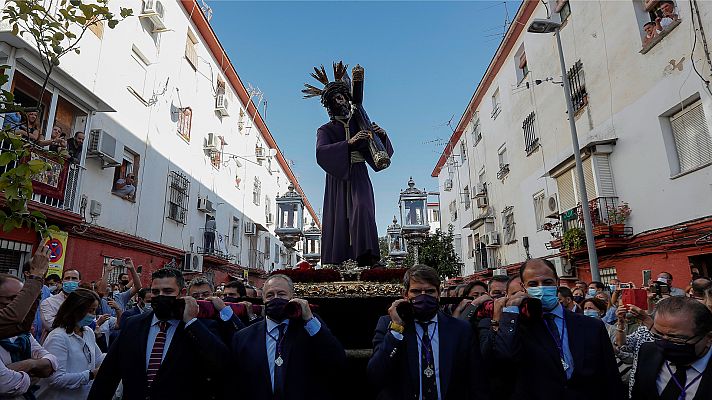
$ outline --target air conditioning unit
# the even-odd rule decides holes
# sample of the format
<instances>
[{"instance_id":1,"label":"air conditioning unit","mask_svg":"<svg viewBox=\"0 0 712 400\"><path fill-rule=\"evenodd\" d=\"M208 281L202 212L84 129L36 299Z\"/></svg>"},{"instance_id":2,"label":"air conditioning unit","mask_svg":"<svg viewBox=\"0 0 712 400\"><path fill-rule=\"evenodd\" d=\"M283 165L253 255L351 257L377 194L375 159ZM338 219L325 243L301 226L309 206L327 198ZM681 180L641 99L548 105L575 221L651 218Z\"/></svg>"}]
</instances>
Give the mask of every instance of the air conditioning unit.
<instances>
[{"instance_id":1,"label":"air conditioning unit","mask_svg":"<svg viewBox=\"0 0 712 400\"><path fill-rule=\"evenodd\" d=\"M488 205L488 201L487 197L477 197L476 199L478 208L486 208Z\"/></svg>"},{"instance_id":2,"label":"air conditioning unit","mask_svg":"<svg viewBox=\"0 0 712 400\"><path fill-rule=\"evenodd\" d=\"M493 269L493 276L507 276L507 270L503 268Z\"/></svg>"},{"instance_id":3,"label":"air conditioning unit","mask_svg":"<svg viewBox=\"0 0 712 400\"><path fill-rule=\"evenodd\" d=\"M557 273L561 276L575 276L575 269L568 258L564 257L556 257L551 260L556 267Z\"/></svg>"},{"instance_id":4,"label":"air conditioning unit","mask_svg":"<svg viewBox=\"0 0 712 400\"><path fill-rule=\"evenodd\" d=\"M90 133L87 157L92 158L100 158L104 163L103 168L120 166L123 158L124 147L115 137L103 130L99 129L93 129Z\"/></svg>"},{"instance_id":5,"label":"air conditioning unit","mask_svg":"<svg viewBox=\"0 0 712 400\"><path fill-rule=\"evenodd\" d=\"M142 14L139 16L142 17L149 18L152 23L154 27L154 32L161 32L167 30L164 21L164 17L165 13L163 5L160 1L154 0L144 0Z\"/></svg>"},{"instance_id":6,"label":"air conditioning unit","mask_svg":"<svg viewBox=\"0 0 712 400\"><path fill-rule=\"evenodd\" d=\"M193 272L202 273L203 269L203 255L191 252L184 253L183 267L183 271L189 272Z\"/></svg>"},{"instance_id":7,"label":"air conditioning unit","mask_svg":"<svg viewBox=\"0 0 712 400\"><path fill-rule=\"evenodd\" d=\"M500 245L499 234L498 232L487 232L484 237L484 241L486 246L491 247L496 247Z\"/></svg>"},{"instance_id":8,"label":"air conditioning unit","mask_svg":"<svg viewBox=\"0 0 712 400\"><path fill-rule=\"evenodd\" d=\"M221 144L222 143L220 138L217 134L213 133L208 133L208 135L204 149L207 150L212 151L216 151L220 148Z\"/></svg>"},{"instance_id":9,"label":"air conditioning unit","mask_svg":"<svg viewBox=\"0 0 712 400\"><path fill-rule=\"evenodd\" d=\"M90 205L90 215L93 217L97 217L101 215L102 209L102 203L96 200L91 200Z\"/></svg>"},{"instance_id":10,"label":"air conditioning unit","mask_svg":"<svg viewBox=\"0 0 712 400\"><path fill-rule=\"evenodd\" d=\"M244 231L245 235L255 235L256 233L256 227L255 223L251 222L246 222L244 226Z\"/></svg>"},{"instance_id":11,"label":"air conditioning unit","mask_svg":"<svg viewBox=\"0 0 712 400\"><path fill-rule=\"evenodd\" d=\"M444 185L444 190L447 191L451 191L453 187L453 182L451 178L449 178L445 180Z\"/></svg>"},{"instance_id":12,"label":"air conditioning unit","mask_svg":"<svg viewBox=\"0 0 712 400\"><path fill-rule=\"evenodd\" d=\"M559 216L558 202L555 194L548 196L548 197L544 206L546 213L546 217L549 218L558 218Z\"/></svg>"},{"instance_id":13,"label":"air conditioning unit","mask_svg":"<svg viewBox=\"0 0 712 400\"><path fill-rule=\"evenodd\" d=\"M477 183L476 185L476 189L475 196L478 197L482 197L486 196L487 191L486 189L486 185L483 183Z\"/></svg>"},{"instance_id":14,"label":"air conditioning unit","mask_svg":"<svg viewBox=\"0 0 712 400\"><path fill-rule=\"evenodd\" d=\"M216 96L216 98L215 111L219 112L221 116L227 116L229 115L228 108L228 102L226 94L222 93Z\"/></svg>"},{"instance_id":15,"label":"air conditioning unit","mask_svg":"<svg viewBox=\"0 0 712 400\"><path fill-rule=\"evenodd\" d=\"M256 147L255 150L255 154L258 161L261 161L266 159L265 151L264 147Z\"/></svg>"},{"instance_id":16,"label":"air conditioning unit","mask_svg":"<svg viewBox=\"0 0 712 400\"><path fill-rule=\"evenodd\" d=\"M207 198L203 198L199 197L198 200L198 210L204 212L208 213L213 212L215 211L213 207L212 202Z\"/></svg>"}]
</instances>

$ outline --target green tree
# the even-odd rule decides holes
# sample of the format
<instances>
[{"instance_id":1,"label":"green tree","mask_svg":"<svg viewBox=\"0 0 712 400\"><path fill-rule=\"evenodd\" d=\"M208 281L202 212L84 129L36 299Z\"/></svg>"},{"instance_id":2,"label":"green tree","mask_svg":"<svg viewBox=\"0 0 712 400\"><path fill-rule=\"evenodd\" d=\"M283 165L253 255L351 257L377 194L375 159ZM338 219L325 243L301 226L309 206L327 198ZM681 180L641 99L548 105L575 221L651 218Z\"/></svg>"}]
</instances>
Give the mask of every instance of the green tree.
<instances>
[{"instance_id":1,"label":"green tree","mask_svg":"<svg viewBox=\"0 0 712 400\"><path fill-rule=\"evenodd\" d=\"M53 70L60 64L61 57L71 52L80 53L79 43L91 25L106 23L112 30L120 21L133 14L131 9L121 8L118 17L108 10L108 0L81 1L77 0L7 0L1 17L2 21L10 26L13 33L30 42L39 53L44 73L43 82L36 106L30 107L23 107L15 103L13 94L5 90L0 91L0 115L19 112L36 111L40 109L42 99ZM0 175L0 190L5 196L5 210L0 210L0 224L5 232L25 226L45 236L49 227L45 217L40 211L28 211L28 202L33 196L32 176L49 169L49 164L40 159L29 160L32 152L32 145L15 133L12 127L4 127L0 133L0 140L4 140L7 146L0 155L0 167L13 166ZM0 85L7 83L10 77L4 72L0 76ZM8 66L2 66L3 71L8 71Z\"/></svg>"},{"instance_id":2,"label":"green tree","mask_svg":"<svg viewBox=\"0 0 712 400\"><path fill-rule=\"evenodd\" d=\"M429 235L419 247L419 263L427 265L436 269L442 279L461 275L462 264L454 249L454 228L450 224L446 233L437 228L436 234ZM408 255L403 265L409 266L414 264L414 257L411 245L408 248Z\"/></svg>"}]
</instances>

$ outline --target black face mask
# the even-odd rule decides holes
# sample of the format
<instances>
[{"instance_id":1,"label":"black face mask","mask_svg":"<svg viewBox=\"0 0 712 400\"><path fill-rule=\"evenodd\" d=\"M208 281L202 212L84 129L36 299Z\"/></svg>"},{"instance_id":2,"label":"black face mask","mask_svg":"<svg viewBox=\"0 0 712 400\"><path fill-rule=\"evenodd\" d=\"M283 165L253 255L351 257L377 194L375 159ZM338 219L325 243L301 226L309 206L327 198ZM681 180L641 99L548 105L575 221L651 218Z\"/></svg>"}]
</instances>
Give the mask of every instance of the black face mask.
<instances>
[{"instance_id":1,"label":"black face mask","mask_svg":"<svg viewBox=\"0 0 712 400\"><path fill-rule=\"evenodd\" d=\"M128 285L129 284L129 280L123 280L119 282L124 286Z\"/></svg>"},{"instance_id":2,"label":"black face mask","mask_svg":"<svg viewBox=\"0 0 712 400\"><path fill-rule=\"evenodd\" d=\"M275 298L265 303L265 315L271 319L275 321L280 322L287 319L286 306L289 300L280 298Z\"/></svg>"},{"instance_id":3,"label":"black face mask","mask_svg":"<svg viewBox=\"0 0 712 400\"><path fill-rule=\"evenodd\" d=\"M584 296L573 296L573 298L574 302L579 303L580 303L585 299Z\"/></svg>"},{"instance_id":4,"label":"black face mask","mask_svg":"<svg viewBox=\"0 0 712 400\"><path fill-rule=\"evenodd\" d=\"M438 310L438 299L432 296L425 294L421 294L410 300L413 306L413 314L416 320L427 321L432 319L436 314Z\"/></svg>"},{"instance_id":5,"label":"black face mask","mask_svg":"<svg viewBox=\"0 0 712 400\"><path fill-rule=\"evenodd\" d=\"M666 339L656 339L655 344L661 352L666 360L676 365L690 365L700 358L696 352L695 346L698 342L692 343L687 343L683 345L673 343ZM704 337L700 339L701 341Z\"/></svg>"},{"instance_id":6,"label":"black face mask","mask_svg":"<svg viewBox=\"0 0 712 400\"><path fill-rule=\"evenodd\" d=\"M224 295L223 300L225 303L237 303L241 301L241 299L236 297L226 296L225 297Z\"/></svg>"},{"instance_id":7,"label":"black face mask","mask_svg":"<svg viewBox=\"0 0 712 400\"><path fill-rule=\"evenodd\" d=\"M157 319L162 321L166 321L172 319L180 319L180 302L177 296L170 296L161 295L152 297L151 305Z\"/></svg>"}]
</instances>

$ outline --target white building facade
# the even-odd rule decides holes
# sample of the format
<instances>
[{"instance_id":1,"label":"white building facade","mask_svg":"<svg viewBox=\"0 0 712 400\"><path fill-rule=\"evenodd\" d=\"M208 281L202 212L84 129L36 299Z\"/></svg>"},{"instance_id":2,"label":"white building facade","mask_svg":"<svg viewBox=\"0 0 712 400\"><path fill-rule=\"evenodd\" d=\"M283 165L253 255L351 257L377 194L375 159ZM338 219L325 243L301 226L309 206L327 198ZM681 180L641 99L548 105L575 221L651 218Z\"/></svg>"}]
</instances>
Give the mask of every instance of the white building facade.
<instances>
[{"instance_id":1,"label":"white building facade","mask_svg":"<svg viewBox=\"0 0 712 400\"><path fill-rule=\"evenodd\" d=\"M705 42L712 31L712 4L703 1L675 2L675 16L650 40L641 27L652 20L664 1L569 1L524 1L462 117L432 175L438 179L443 226L453 224L465 267L462 274L486 277L491 269L510 266L512 270L528 257L550 257L559 266L561 275L589 279L590 273L587 257L579 247L563 247L550 232L561 232L566 243L566 232L582 226L576 175L556 40L552 34L526 33L532 20L551 18L562 23L560 31L575 119L583 162L585 182L595 225L600 226L595 234L603 281L616 277L641 284L641 269L653 274L668 269L683 282L690 277L690 266L702 267L709 275L712 259L709 236L712 211L712 93L707 82L711 79L710 54L699 43ZM617 224L622 204L627 203L632 211L623 222L625 229L615 232L607 227ZM664 249L670 258L651 254ZM690 56L695 34L698 42ZM698 245L690 251L690 242Z\"/></svg>"}]
</instances>

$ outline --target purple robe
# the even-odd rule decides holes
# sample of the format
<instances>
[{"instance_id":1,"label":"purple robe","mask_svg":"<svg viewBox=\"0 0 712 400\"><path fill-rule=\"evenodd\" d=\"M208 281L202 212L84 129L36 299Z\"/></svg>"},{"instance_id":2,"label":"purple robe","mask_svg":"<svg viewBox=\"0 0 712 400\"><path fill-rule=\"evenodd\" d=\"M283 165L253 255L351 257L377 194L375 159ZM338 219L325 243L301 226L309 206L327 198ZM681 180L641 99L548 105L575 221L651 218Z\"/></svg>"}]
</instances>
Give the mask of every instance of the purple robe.
<instances>
[{"instance_id":1,"label":"purple robe","mask_svg":"<svg viewBox=\"0 0 712 400\"><path fill-rule=\"evenodd\" d=\"M373 168L374 163L366 141L359 141L353 150L359 150L367 161L352 164L344 127L341 122L332 121L317 129L316 161L326 173L326 178L322 222L322 238L321 259L323 264L339 264L350 259L358 261L362 265L371 265L380 259L378 235L375 219L375 205L372 185L369 177L366 162ZM393 149L389 139L384 137L383 142L389 155L393 155ZM359 131L353 118L349 126L351 138ZM349 185L350 189L351 208L349 213L348 207Z\"/></svg>"}]
</instances>

